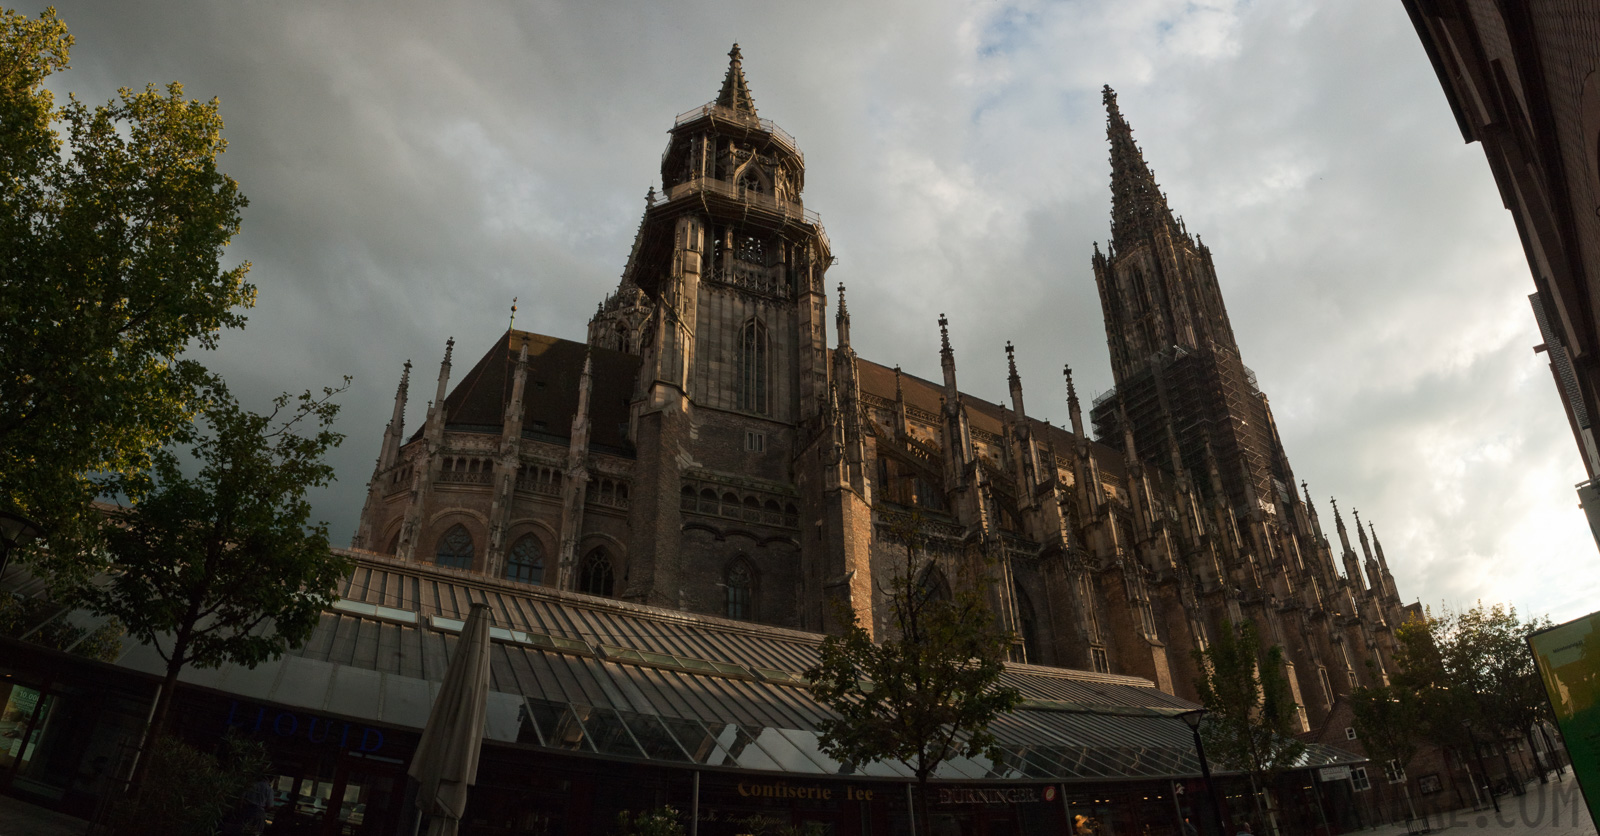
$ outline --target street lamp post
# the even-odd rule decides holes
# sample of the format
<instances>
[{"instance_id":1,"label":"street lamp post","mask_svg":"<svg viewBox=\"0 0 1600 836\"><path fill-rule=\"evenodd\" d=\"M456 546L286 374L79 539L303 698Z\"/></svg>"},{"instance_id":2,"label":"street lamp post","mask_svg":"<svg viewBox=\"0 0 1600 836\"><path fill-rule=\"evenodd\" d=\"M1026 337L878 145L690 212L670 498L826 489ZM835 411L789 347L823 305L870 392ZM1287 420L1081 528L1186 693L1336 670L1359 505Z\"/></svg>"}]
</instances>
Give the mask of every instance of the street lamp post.
<instances>
[{"instance_id":1,"label":"street lamp post","mask_svg":"<svg viewBox=\"0 0 1600 836\"><path fill-rule=\"evenodd\" d=\"M1214 784L1205 754L1201 737L1198 730L1202 720L1208 712L1204 709L1196 709L1176 715L1181 720L1190 728L1193 738L1203 777L1212 805L1214 823L1218 836L1227 836L1227 831L1223 821L1221 801Z\"/></svg>"},{"instance_id":2,"label":"street lamp post","mask_svg":"<svg viewBox=\"0 0 1600 836\"><path fill-rule=\"evenodd\" d=\"M19 515L6 511L0 510L0 578L3 576L13 549L31 541L41 533L37 524Z\"/></svg>"}]
</instances>

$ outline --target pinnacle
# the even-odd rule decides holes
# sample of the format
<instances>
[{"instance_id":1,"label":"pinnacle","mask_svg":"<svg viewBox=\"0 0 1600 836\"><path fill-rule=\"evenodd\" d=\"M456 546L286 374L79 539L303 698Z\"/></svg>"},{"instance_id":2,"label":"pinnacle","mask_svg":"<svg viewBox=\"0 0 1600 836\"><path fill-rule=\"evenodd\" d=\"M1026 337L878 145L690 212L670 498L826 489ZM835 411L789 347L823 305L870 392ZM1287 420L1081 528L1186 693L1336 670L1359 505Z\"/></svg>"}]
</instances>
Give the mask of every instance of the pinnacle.
<instances>
[{"instance_id":1,"label":"pinnacle","mask_svg":"<svg viewBox=\"0 0 1600 836\"><path fill-rule=\"evenodd\" d=\"M757 112L742 70L742 54L736 42L728 54L730 61L723 84L715 101L715 105L754 116Z\"/></svg>"}]
</instances>

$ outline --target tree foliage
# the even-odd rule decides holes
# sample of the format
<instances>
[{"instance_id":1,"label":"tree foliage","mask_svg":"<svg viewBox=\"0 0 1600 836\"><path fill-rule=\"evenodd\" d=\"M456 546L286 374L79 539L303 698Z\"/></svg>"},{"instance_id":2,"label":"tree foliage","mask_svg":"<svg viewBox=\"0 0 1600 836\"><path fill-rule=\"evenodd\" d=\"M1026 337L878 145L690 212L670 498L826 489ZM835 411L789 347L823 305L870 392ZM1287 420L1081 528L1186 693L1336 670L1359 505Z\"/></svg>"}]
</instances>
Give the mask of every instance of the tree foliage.
<instances>
[{"instance_id":1,"label":"tree foliage","mask_svg":"<svg viewBox=\"0 0 1600 836\"><path fill-rule=\"evenodd\" d=\"M984 598L979 577L962 577L945 592L920 582L931 569L922 558L923 537L916 521L896 532L905 547L905 563L891 580L885 596L893 634L877 643L851 612L840 613L849 624L842 634L825 638L817 666L807 671L813 696L840 716L820 723L820 750L848 765L898 759L914 771L919 787L918 829L927 830L926 782L942 762L954 757L999 759L996 737L988 728L996 718L1015 709L1023 701L1019 690L999 683L1011 637L997 627L994 613Z\"/></svg>"},{"instance_id":2,"label":"tree foliage","mask_svg":"<svg viewBox=\"0 0 1600 836\"><path fill-rule=\"evenodd\" d=\"M43 83L67 65L72 39L52 8L35 19L0 9L0 492L0 504L43 523L61 547L97 530L88 502L107 489L139 489L129 477L149 470L155 451L193 420L207 376L198 362L180 355L189 347L213 348L221 329L241 326L256 289L244 280L250 265L222 266L223 249L238 230L245 197L215 163L225 147L217 101L187 101L180 84L119 91L117 99L91 108L74 97L59 107Z\"/></svg>"},{"instance_id":3,"label":"tree foliage","mask_svg":"<svg viewBox=\"0 0 1600 836\"><path fill-rule=\"evenodd\" d=\"M236 807L248 786L267 773L271 763L261 743L229 735L224 739L220 758L173 738L165 738L155 743L150 750L147 780L139 793L129 797L112 812L118 836L212 836L228 814Z\"/></svg>"},{"instance_id":4,"label":"tree foliage","mask_svg":"<svg viewBox=\"0 0 1600 836\"><path fill-rule=\"evenodd\" d=\"M1199 669L1197 684L1202 703L1209 712L1201 728L1208 754L1249 774L1259 828L1265 825L1259 791L1270 784L1280 770L1294 762L1306 749L1296 737L1299 706L1293 701L1291 688L1283 669L1283 649L1275 645L1262 650L1257 624L1248 620L1236 625L1223 621L1215 640L1204 650L1193 651L1193 658Z\"/></svg>"},{"instance_id":5,"label":"tree foliage","mask_svg":"<svg viewBox=\"0 0 1600 836\"><path fill-rule=\"evenodd\" d=\"M1381 685L1374 687L1359 687L1353 690L1350 696L1354 724L1367 755L1373 760L1380 763L1392 760L1403 769L1408 766L1416 754L1422 739L1422 723L1424 715L1424 706L1415 693L1407 689L1390 685Z\"/></svg>"},{"instance_id":6,"label":"tree foliage","mask_svg":"<svg viewBox=\"0 0 1600 836\"><path fill-rule=\"evenodd\" d=\"M1527 737L1536 722L1550 718L1548 705L1526 636L1551 625L1547 616L1521 621L1515 609L1499 605L1486 606L1480 601L1467 610L1457 612L1445 607L1437 615L1431 610L1397 628L1396 672L1391 681L1396 691L1406 692L1418 707L1418 730L1427 741L1471 756L1480 743Z\"/></svg>"},{"instance_id":7,"label":"tree foliage","mask_svg":"<svg viewBox=\"0 0 1600 836\"><path fill-rule=\"evenodd\" d=\"M323 455L343 438L329 428L339 408L330 399L342 389L324 389L321 395L278 396L271 413L258 415L241 407L220 381L207 384L200 421L178 429L176 438L199 468L190 476L177 447L164 448L154 455L151 490L107 528L107 579L80 592L84 605L98 614L115 616L133 637L156 648L168 665L153 730L163 721L178 674L184 666L213 667L226 663L254 666L306 641L322 612L336 597L336 584L348 570L347 561L329 551L326 523L309 524L308 490L331 482L334 474Z\"/></svg>"}]
</instances>

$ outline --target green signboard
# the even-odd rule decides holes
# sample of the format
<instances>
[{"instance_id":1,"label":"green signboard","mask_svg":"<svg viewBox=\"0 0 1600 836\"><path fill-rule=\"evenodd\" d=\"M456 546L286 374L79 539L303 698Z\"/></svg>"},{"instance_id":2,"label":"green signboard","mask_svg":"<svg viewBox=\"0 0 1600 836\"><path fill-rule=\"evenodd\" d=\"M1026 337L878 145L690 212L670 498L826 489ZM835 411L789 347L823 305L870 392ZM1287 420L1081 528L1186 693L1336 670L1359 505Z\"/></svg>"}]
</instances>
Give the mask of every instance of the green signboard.
<instances>
[{"instance_id":1,"label":"green signboard","mask_svg":"<svg viewBox=\"0 0 1600 836\"><path fill-rule=\"evenodd\" d=\"M1600 611L1573 621L1530 635L1529 641L1581 789L1592 819L1600 822Z\"/></svg>"}]
</instances>

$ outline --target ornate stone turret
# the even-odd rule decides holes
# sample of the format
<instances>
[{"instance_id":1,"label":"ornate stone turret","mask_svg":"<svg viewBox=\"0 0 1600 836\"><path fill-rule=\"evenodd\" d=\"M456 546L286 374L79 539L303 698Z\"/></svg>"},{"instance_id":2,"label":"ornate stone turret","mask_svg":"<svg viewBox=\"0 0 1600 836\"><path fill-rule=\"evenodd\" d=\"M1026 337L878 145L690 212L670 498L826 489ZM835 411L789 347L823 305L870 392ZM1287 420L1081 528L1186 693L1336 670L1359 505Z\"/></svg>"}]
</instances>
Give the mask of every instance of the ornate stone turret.
<instances>
[{"instance_id":1,"label":"ornate stone turret","mask_svg":"<svg viewBox=\"0 0 1600 836\"><path fill-rule=\"evenodd\" d=\"M396 556L405 560L417 559L417 541L423 519L423 513L442 466L442 449L446 409L445 400L450 373L454 341L453 336L447 340L445 353L440 366L435 399L430 403L423 435L424 446L420 460L414 468L410 496L410 503L400 530Z\"/></svg>"},{"instance_id":2,"label":"ornate stone turret","mask_svg":"<svg viewBox=\"0 0 1600 836\"><path fill-rule=\"evenodd\" d=\"M583 517L591 475L588 468L589 448L591 432L590 404L593 387L593 351L586 354L578 386L578 406L572 420L569 447L562 482L562 505L558 562L558 586L563 589L573 589L578 556L578 548L583 530Z\"/></svg>"}]
</instances>

